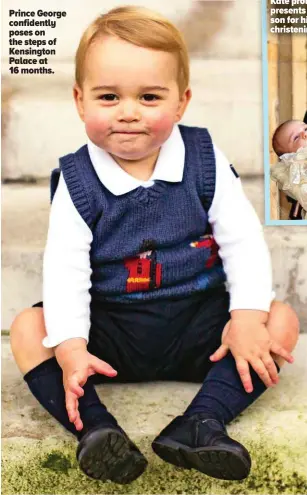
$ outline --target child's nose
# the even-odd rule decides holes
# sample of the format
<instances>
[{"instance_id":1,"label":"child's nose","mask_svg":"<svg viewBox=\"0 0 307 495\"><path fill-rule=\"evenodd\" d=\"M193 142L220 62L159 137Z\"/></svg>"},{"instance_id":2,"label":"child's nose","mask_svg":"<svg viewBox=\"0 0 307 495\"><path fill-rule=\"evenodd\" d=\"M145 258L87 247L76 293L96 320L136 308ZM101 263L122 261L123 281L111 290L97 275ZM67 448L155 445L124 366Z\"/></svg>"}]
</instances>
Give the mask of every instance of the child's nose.
<instances>
[{"instance_id":1,"label":"child's nose","mask_svg":"<svg viewBox=\"0 0 307 495\"><path fill-rule=\"evenodd\" d=\"M128 102L123 102L121 106L120 107L118 116L119 120L132 121L136 120L140 120L140 114L137 103L133 101L126 101Z\"/></svg>"}]
</instances>

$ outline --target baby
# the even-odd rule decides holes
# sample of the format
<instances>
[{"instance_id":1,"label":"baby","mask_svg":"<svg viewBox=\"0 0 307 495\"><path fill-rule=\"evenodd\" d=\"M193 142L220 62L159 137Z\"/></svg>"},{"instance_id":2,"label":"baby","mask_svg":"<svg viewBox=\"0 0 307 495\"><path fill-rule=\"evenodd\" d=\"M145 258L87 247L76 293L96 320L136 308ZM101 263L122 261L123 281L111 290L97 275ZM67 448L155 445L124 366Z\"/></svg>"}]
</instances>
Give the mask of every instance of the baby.
<instances>
[{"instance_id":1,"label":"baby","mask_svg":"<svg viewBox=\"0 0 307 495\"><path fill-rule=\"evenodd\" d=\"M272 140L273 149L278 156L281 156L286 153L292 153L296 152L300 148L307 147L307 125L305 122L297 120L288 120L280 125L275 131Z\"/></svg>"},{"instance_id":2,"label":"baby","mask_svg":"<svg viewBox=\"0 0 307 495\"><path fill-rule=\"evenodd\" d=\"M280 125L276 130L272 139L272 145L275 152L280 158L279 162L271 168L271 175L279 184L281 188L295 200L291 209L289 219L298 219L303 218L306 214L307 197L306 194L306 154L302 148L307 148L307 125L305 121L293 120L288 120ZM304 119L306 121L306 114ZM297 152L300 150L299 155Z\"/></svg>"}]
</instances>

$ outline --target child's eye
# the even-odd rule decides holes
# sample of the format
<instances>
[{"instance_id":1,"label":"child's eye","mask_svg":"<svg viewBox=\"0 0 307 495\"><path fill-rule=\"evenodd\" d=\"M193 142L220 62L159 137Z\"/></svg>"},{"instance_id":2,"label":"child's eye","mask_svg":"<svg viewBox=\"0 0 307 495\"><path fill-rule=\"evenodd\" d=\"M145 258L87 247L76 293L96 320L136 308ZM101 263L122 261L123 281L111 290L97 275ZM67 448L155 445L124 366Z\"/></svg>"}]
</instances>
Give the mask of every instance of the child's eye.
<instances>
[{"instance_id":1,"label":"child's eye","mask_svg":"<svg viewBox=\"0 0 307 495\"><path fill-rule=\"evenodd\" d=\"M152 94L146 94L142 96L144 97L142 98L146 99L144 100L148 102L155 101L161 99L158 95Z\"/></svg>"},{"instance_id":2,"label":"child's eye","mask_svg":"<svg viewBox=\"0 0 307 495\"><path fill-rule=\"evenodd\" d=\"M105 95L100 95L98 98L98 99L106 101L114 101L116 97L116 95L114 94L103 94Z\"/></svg>"}]
</instances>

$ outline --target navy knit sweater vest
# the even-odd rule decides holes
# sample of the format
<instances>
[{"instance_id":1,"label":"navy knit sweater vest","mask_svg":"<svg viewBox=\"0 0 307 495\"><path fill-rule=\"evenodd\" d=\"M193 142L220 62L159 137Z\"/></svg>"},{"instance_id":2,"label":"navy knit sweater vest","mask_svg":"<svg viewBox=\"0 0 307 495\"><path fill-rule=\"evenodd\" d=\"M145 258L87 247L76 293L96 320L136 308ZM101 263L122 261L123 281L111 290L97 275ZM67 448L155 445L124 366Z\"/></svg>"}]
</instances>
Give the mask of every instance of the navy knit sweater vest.
<instances>
[{"instance_id":1,"label":"navy knit sweater vest","mask_svg":"<svg viewBox=\"0 0 307 495\"><path fill-rule=\"evenodd\" d=\"M91 294L94 299L113 301L133 301L185 296L223 285L226 277L218 253L218 247L213 238L208 220L208 211L213 199L215 188L215 157L211 139L207 130L193 127L179 126L185 147L185 159L183 179L181 183L170 183L163 181L155 181L154 185L148 188L140 187L121 196L115 196L101 183L94 169L89 156L87 146L83 146L75 153L67 155L60 159L60 167L73 203L81 216L92 231L93 235L90 257L92 272L92 283ZM53 173L52 188L56 187L54 181L59 169Z\"/></svg>"}]
</instances>

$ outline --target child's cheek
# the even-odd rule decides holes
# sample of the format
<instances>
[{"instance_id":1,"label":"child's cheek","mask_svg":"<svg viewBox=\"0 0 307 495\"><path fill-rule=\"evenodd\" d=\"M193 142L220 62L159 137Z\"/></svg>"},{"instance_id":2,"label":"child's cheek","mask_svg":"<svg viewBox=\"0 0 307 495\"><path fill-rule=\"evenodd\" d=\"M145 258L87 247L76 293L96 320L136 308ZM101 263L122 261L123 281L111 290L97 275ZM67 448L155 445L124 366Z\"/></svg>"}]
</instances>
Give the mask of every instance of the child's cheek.
<instances>
[{"instance_id":1,"label":"child's cheek","mask_svg":"<svg viewBox=\"0 0 307 495\"><path fill-rule=\"evenodd\" d=\"M87 114L85 120L85 125L87 134L90 138L94 138L97 136L102 136L106 134L108 129L109 129L109 123L104 119L98 118L97 115L93 115Z\"/></svg>"},{"instance_id":2,"label":"child's cheek","mask_svg":"<svg viewBox=\"0 0 307 495\"><path fill-rule=\"evenodd\" d=\"M156 135L158 137L163 137L167 138L170 134L174 125L174 119L172 118L168 115L164 115L152 121L150 126L152 134Z\"/></svg>"}]
</instances>

